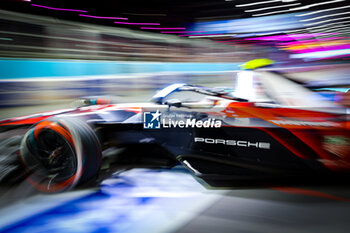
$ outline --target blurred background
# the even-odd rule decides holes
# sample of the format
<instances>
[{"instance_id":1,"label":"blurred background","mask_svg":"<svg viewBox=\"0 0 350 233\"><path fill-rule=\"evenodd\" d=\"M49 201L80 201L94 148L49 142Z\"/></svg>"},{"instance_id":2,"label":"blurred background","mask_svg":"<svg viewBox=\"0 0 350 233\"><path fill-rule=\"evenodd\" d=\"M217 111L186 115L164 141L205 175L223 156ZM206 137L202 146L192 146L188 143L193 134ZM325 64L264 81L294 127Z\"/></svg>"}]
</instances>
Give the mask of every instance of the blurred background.
<instances>
[{"instance_id":1,"label":"blurred background","mask_svg":"<svg viewBox=\"0 0 350 233\"><path fill-rule=\"evenodd\" d=\"M72 107L77 99L88 96L105 96L119 102L147 102L156 91L170 84L181 82L212 87L233 87L236 74L241 70L239 65L253 59L266 58L276 61L269 69L280 72L304 85L314 89L333 101L350 105L350 0L139 0L116 1L108 0L0 0L0 119L24 115L38 112ZM300 184L278 187L237 187L226 189L214 189L202 185L180 166L170 170L135 169L117 172L111 176L98 178L104 182L98 187L87 187L62 194L46 195L35 193L29 184L23 184L13 187L0 186L0 232L150 232L154 233L179 232L349 232L349 219L350 187L344 180L325 183L320 179L319 184ZM12 141L11 152L3 150L2 154L16 154L21 137L16 135L17 145ZM5 132L0 135L0 140L11 136Z\"/></svg>"},{"instance_id":2,"label":"blurred background","mask_svg":"<svg viewBox=\"0 0 350 233\"><path fill-rule=\"evenodd\" d=\"M102 0L98 1L34 0L1 0L0 9L0 119L34 112L30 106L35 106L35 111L46 110L65 107L75 99L84 96L116 96L118 102L147 101L155 91L171 83L180 82L210 86L233 86L232 78L239 69L239 65L254 58L267 58L277 61L272 69L277 69L302 82L308 82L315 86L346 87L350 84L348 59L350 55L349 32L350 18L349 13L350 6L347 0L276 0L256 1L234 0L144 1L114 1Z\"/></svg>"}]
</instances>

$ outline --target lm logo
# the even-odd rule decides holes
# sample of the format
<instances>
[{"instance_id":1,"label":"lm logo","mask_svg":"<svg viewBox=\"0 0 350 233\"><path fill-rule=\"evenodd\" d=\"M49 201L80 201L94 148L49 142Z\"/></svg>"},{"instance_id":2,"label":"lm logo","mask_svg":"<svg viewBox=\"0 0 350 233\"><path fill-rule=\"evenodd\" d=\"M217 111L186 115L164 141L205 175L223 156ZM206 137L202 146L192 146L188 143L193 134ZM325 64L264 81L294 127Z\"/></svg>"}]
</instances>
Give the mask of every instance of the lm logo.
<instances>
[{"instance_id":1,"label":"lm logo","mask_svg":"<svg viewBox=\"0 0 350 233\"><path fill-rule=\"evenodd\" d=\"M144 112L143 115L143 128L146 129L160 129L161 127L161 114L158 109L156 112Z\"/></svg>"}]
</instances>

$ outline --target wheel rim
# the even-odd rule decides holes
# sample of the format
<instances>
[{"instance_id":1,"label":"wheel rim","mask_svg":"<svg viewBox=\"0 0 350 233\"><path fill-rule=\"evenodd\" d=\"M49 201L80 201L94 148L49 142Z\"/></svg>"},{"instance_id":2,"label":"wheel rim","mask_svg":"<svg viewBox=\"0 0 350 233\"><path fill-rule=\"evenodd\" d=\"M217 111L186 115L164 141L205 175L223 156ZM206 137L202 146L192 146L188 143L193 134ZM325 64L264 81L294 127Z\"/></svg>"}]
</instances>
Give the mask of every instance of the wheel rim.
<instances>
[{"instance_id":1,"label":"wheel rim","mask_svg":"<svg viewBox=\"0 0 350 233\"><path fill-rule=\"evenodd\" d=\"M64 181L74 176L77 170L77 160L76 155L72 146L62 135L50 129L43 129L37 136L35 139L35 145L32 149L33 154L40 163L42 165L40 171L36 174L40 174L45 179L49 179L51 183L55 183Z\"/></svg>"}]
</instances>

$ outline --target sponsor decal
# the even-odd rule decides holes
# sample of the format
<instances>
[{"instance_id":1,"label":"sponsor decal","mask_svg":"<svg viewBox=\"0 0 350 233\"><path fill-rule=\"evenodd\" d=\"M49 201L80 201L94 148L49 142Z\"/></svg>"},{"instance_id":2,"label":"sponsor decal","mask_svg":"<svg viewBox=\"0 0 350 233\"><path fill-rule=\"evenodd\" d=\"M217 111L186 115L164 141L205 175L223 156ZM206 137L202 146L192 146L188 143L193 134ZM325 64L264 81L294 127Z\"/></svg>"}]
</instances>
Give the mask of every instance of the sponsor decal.
<instances>
[{"instance_id":1,"label":"sponsor decal","mask_svg":"<svg viewBox=\"0 0 350 233\"><path fill-rule=\"evenodd\" d=\"M162 118L162 113L159 110L151 112L143 112L143 125L144 129L151 129L170 128L219 128L223 125L221 121L213 118L207 118L199 120L191 115L181 114L176 114L164 115Z\"/></svg>"},{"instance_id":2,"label":"sponsor decal","mask_svg":"<svg viewBox=\"0 0 350 233\"><path fill-rule=\"evenodd\" d=\"M261 149L270 149L271 146L270 143L266 142L254 142L242 140L233 140L219 139L209 138L195 137L194 140L194 142L200 143L213 144L219 144L231 146L244 147L253 147Z\"/></svg>"},{"instance_id":3,"label":"sponsor decal","mask_svg":"<svg viewBox=\"0 0 350 233\"><path fill-rule=\"evenodd\" d=\"M161 114L158 109L156 112L144 112L143 115L143 125L144 129L160 129L161 127Z\"/></svg>"},{"instance_id":4,"label":"sponsor decal","mask_svg":"<svg viewBox=\"0 0 350 233\"><path fill-rule=\"evenodd\" d=\"M194 118L190 119L182 120L174 120L168 119L167 122L164 118L163 121L163 128L179 127L180 128L220 128L222 123L221 122L221 121L210 118L209 118L205 120L197 120Z\"/></svg>"}]
</instances>

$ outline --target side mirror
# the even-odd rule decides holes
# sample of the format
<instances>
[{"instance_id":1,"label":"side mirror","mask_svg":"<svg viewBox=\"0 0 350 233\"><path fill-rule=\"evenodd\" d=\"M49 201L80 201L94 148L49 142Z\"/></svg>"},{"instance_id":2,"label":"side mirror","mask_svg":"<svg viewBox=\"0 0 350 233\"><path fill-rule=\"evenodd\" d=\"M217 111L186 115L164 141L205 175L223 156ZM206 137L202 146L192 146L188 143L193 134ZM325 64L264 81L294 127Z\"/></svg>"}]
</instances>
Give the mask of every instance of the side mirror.
<instances>
[{"instance_id":1,"label":"side mirror","mask_svg":"<svg viewBox=\"0 0 350 233\"><path fill-rule=\"evenodd\" d=\"M169 99L171 100L167 100L164 104L169 105L167 106L171 107L173 106L178 108L182 106L182 102L180 100L176 99Z\"/></svg>"},{"instance_id":2,"label":"side mirror","mask_svg":"<svg viewBox=\"0 0 350 233\"><path fill-rule=\"evenodd\" d=\"M115 97L111 96L85 96L87 97L82 97L72 102L74 103L70 104L73 106L71 107L80 107L94 105L104 105L108 104L115 103L117 102Z\"/></svg>"}]
</instances>

